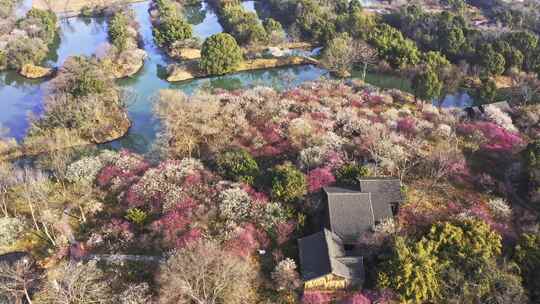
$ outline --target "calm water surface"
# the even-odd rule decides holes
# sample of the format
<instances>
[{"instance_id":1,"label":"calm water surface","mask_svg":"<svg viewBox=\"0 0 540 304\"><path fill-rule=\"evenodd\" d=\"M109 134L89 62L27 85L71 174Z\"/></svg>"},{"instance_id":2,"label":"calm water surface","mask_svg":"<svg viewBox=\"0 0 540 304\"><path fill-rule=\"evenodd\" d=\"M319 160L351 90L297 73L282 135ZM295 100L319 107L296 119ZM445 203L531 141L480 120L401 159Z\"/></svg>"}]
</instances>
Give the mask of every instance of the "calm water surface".
<instances>
[{"instance_id":1,"label":"calm water surface","mask_svg":"<svg viewBox=\"0 0 540 304\"><path fill-rule=\"evenodd\" d=\"M243 8L249 12L257 13L255 6L256 1L243 1L242 4Z\"/></svg>"}]
</instances>

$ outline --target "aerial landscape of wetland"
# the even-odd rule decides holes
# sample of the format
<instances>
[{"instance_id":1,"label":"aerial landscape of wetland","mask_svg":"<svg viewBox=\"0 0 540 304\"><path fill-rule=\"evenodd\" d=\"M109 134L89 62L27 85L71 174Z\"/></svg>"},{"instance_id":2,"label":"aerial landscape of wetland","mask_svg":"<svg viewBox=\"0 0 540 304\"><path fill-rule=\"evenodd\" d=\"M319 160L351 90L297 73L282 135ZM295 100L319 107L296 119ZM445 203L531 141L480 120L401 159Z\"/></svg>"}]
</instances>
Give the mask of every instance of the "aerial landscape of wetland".
<instances>
[{"instance_id":1,"label":"aerial landscape of wetland","mask_svg":"<svg viewBox=\"0 0 540 304\"><path fill-rule=\"evenodd\" d=\"M536 0L111 0L0 0L0 304L146 304L297 304L470 303L494 304L535 303L540 302L540 4Z\"/></svg>"}]
</instances>

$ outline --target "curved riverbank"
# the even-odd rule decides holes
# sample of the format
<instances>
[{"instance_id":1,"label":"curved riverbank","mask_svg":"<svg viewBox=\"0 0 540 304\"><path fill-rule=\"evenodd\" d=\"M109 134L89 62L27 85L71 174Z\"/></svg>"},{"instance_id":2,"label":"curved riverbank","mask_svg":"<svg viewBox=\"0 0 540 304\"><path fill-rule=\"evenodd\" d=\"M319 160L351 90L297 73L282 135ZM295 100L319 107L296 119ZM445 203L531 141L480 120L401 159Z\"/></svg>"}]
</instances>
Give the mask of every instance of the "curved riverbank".
<instances>
[{"instance_id":1,"label":"curved riverbank","mask_svg":"<svg viewBox=\"0 0 540 304\"><path fill-rule=\"evenodd\" d=\"M91 139L86 139L80 136L79 132L75 130L62 129L54 130L46 136L41 136L38 138L33 138L29 144L25 142L18 144L12 141L0 141L0 161L10 161L26 157L36 156L45 153L50 153L54 151L100 144L106 144L117 140L125 136L128 132L132 124L127 114L123 111L115 120L115 125L105 129L109 132L98 133Z\"/></svg>"},{"instance_id":2,"label":"curved riverbank","mask_svg":"<svg viewBox=\"0 0 540 304\"><path fill-rule=\"evenodd\" d=\"M318 61L312 58L296 56L290 56L292 57L276 58L263 58L248 60L246 60L239 65L232 73L242 72L266 69L304 65L318 65ZM168 67L168 72L167 81L172 82L180 82L200 78L206 78L211 76L202 71L199 66L199 63L196 59L182 64L173 64Z\"/></svg>"}]
</instances>

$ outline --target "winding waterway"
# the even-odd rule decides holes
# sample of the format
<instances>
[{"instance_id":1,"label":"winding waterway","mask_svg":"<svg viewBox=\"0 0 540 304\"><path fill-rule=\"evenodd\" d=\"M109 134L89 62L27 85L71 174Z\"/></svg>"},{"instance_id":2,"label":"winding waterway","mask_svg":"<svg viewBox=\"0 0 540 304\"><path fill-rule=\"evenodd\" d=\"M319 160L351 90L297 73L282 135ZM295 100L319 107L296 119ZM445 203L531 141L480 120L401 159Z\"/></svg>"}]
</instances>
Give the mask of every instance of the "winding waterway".
<instances>
[{"instance_id":1,"label":"winding waterway","mask_svg":"<svg viewBox=\"0 0 540 304\"><path fill-rule=\"evenodd\" d=\"M233 89L262 85L272 86L277 89L285 89L306 82L329 76L326 70L313 66L300 66L248 72L178 83L168 83L163 77L166 67L170 62L167 56L155 45L152 34L152 28L148 11L149 1L132 4L140 29L144 49L148 55L145 65L135 76L117 81L119 85L127 91L129 96L128 107L129 116L133 124L127 136L113 143L114 147L125 147L141 152L146 151L151 145L159 126L152 114L153 100L160 89L178 89L190 94L202 87ZM0 125L9 129L9 136L22 140L28 127L28 114L39 115L48 81L25 79L13 72L2 72L0 76ZM61 19L59 40L53 48L46 64L55 67L61 66L67 57L77 55L90 55L98 53L107 41L107 24L105 18L89 18L76 17ZM196 36L203 40L211 35L223 31L216 15L210 7L204 4L186 9L186 19L193 25ZM368 75L367 81L383 87L406 87L402 80L392 81L376 75ZM17 15L24 15L24 11L31 7L31 0L25 0L17 11ZM255 11L254 1L247 1L243 5L249 9Z\"/></svg>"}]
</instances>

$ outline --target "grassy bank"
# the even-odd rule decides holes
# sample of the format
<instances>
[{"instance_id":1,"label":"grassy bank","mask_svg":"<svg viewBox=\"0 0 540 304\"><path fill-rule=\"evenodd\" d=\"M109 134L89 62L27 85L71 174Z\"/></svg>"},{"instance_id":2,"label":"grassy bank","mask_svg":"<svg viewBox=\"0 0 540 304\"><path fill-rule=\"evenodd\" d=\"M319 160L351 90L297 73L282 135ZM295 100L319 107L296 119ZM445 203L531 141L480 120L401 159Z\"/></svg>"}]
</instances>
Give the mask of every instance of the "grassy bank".
<instances>
[{"instance_id":1,"label":"grassy bank","mask_svg":"<svg viewBox=\"0 0 540 304\"><path fill-rule=\"evenodd\" d=\"M281 58L259 59L247 60L243 62L235 69L233 73L240 72L281 67L298 65L317 64L316 60L303 57L299 57L293 56L294 57ZM173 82L179 82L199 78L211 77L200 69L198 61L191 61L181 65L174 65L170 67L169 74L166 81Z\"/></svg>"}]
</instances>

